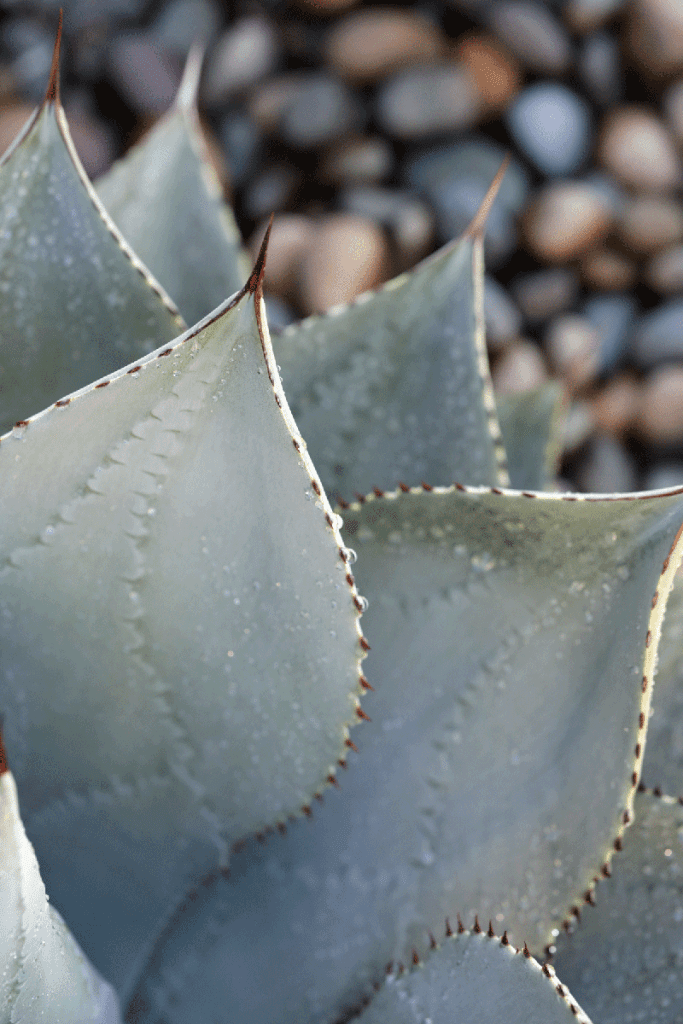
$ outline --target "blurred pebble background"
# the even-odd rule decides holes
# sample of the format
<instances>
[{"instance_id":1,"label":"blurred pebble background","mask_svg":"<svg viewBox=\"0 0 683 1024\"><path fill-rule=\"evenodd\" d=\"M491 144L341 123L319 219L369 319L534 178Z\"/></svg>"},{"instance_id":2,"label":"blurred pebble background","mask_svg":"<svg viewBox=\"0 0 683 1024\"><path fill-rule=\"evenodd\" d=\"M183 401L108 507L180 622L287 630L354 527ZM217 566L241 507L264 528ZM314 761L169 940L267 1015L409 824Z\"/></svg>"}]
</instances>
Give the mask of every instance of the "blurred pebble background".
<instances>
[{"instance_id":1,"label":"blurred pebble background","mask_svg":"<svg viewBox=\"0 0 683 1024\"><path fill-rule=\"evenodd\" d=\"M312 0L221 3L216 0L5 0L0 9L0 151L9 144L45 90L60 2L65 13L61 94L77 148L91 178L100 175L171 104L190 44L199 37L209 44L201 99L212 152L244 236L255 248L271 210L276 213L267 271L271 315L279 325L347 300L411 266L467 227L507 151L513 158L488 222L486 301L487 330L495 387L507 393L531 389L551 377L562 379L570 401L560 475L568 487L594 491L646 489L683 483L683 0L424 0L408 5L370 4L352 0Z\"/></svg>"}]
</instances>

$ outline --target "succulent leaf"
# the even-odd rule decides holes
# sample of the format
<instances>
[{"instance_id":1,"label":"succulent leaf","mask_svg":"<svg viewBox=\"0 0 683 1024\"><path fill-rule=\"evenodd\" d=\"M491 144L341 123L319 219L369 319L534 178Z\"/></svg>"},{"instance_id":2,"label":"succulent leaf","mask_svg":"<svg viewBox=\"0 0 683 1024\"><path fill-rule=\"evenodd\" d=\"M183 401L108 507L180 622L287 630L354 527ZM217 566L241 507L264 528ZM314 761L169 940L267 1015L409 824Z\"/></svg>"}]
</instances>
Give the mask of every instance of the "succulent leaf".
<instances>
[{"instance_id":1,"label":"succulent leaf","mask_svg":"<svg viewBox=\"0 0 683 1024\"><path fill-rule=\"evenodd\" d=\"M172 345L59 403L3 438L0 447L0 700L28 825L51 891L93 960L111 981L121 983L150 931L192 881L217 864L231 842L299 811L335 772L357 712L362 639L358 623L360 605L337 524L284 399L270 345L259 287L254 300L248 289Z\"/></svg>"},{"instance_id":2,"label":"succulent leaf","mask_svg":"<svg viewBox=\"0 0 683 1024\"><path fill-rule=\"evenodd\" d=\"M99 203L76 154L55 88L57 66L46 98L0 162L0 360L0 433L66 394L147 353L176 336L185 326L173 304L124 242Z\"/></svg>"},{"instance_id":3,"label":"succulent leaf","mask_svg":"<svg viewBox=\"0 0 683 1024\"><path fill-rule=\"evenodd\" d=\"M352 303L288 327L274 342L289 401L328 493L347 500L356 492L367 493L374 487L393 488L402 480L447 484L455 480L484 485L506 484L507 478L485 347L483 309L483 219L500 183L498 175L480 217L462 238L447 246L413 270L390 281L375 292L367 292Z\"/></svg>"},{"instance_id":4,"label":"succulent leaf","mask_svg":"<svg viewBox=\"0 0 683 1024\"><path fill-rule=\"evenodd\" d=\"M651 718L649 723L643 770L644 782L661 787L665 792L683 794L683 573L679 570L668 601L661 636Z\"/></svg>"},{"instance_id":5,"label":"succulent leaf","mask_svg":"<svg viewBox=\"0 0 683 1024\"><path fill-rule=\"evenodd\" d=\"M591 1023L550 967L543 968L534 958L493 934L464 932L447 938L443 946L428 954L425 960L406 973L392 973L369 1005L358 1017L358 1024L448 1024L473 1021L490 1022L503 1020L508 1024L568 1024L572 1022Z\"/></svg>"},{"instance_id":6,"label":"succulent leaf","mask_svg":"<svg viewBox=\"0 0 683 1024\"><path fill-rule=\"evenodd\" d=\"M622 853L613 862L613 876L598 888L596 908L589 908L574 935L562 940L555 963L556 969L595 1020L603 1024L633 1024L642 1020L650 1024L670 1024L679 1019L683 998L682 949L683 943L683 808L677 800L656 797L649 793L638 793L635 803L635 822L625 833Z\"/></svg>"},{"instance_id":7,"label":"succulent leaf","mask_svg":"<svg viewBox=\"0 0 683 1024\"><path fill-rule=\"evenodd\" d=\"M44 1020L54 1024L122 1024L115 993L89 963L57 911L49 904L34 851L26 836L20 816L16 786L12 773L0 769L0 947L0 1024L32 1024Z\"/></svg>"},{"instance_id":8,"label":"succulent leaf","mask_svg":"<svg viewBox=\"0 0 683 1024\"><path fill-rule=\"evenodd\" d=\"M564 417L564 400L562 387L553 381L531 391L516 395L504 395L495 397L503 441L507 457L508 470L512 487L522 490L543 490L551 483L556 471L561 449L561 429Z\"/></svg>"},{"instance_id":9,"label":"succulent leaf","mask_svg":"<svg viewBox=\"0 0 683 1024\"><path fill-rule=\"evenodd\" d=\"M133 149L96 183L97 192L108 212L132 247L175 300L187 323L195 324L241 287L250 270L232 212L223 200L221 186L207 156L196 104L201 61L199 51L192 50L175 105Z\"/></svg>"},{"instance_id":10,"label":"succulent leaf","mask_svg":"<svg viewBox=\"0 0 683 1024\"><path fill-rule=\"evenodd\" d=\"M681 549L677 528L683 517L683 492L664 493L646 500L534 496L453 488L372 498L345 511L345 535L358 551L358 580L367 597L368 674L376 690L363 700L370 719L357 739L361 752L310 822L297 822L265 849L253 843L231 863L231 877L187 904L159 944L138 989L136 1005L148 1008L136 1021L193 1024L212 1019L274 1024L330 1024L372 992L389 960L408 962L412 947L423 948L427 928L438 935L445 915L471 920L475 911L539 951L592 887L630 815L646 724L657 627Z\"/></svg>"}]
</instances>

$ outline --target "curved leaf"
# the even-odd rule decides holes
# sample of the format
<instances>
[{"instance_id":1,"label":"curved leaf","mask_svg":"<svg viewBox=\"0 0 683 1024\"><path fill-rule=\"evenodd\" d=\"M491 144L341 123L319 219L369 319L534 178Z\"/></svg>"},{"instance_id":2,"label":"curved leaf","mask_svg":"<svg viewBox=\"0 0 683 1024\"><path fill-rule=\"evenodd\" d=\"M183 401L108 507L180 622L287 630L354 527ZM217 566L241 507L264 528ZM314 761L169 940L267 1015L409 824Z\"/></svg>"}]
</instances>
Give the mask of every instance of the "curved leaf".
<instances>
[{"instance_id":1,"label":"curved leaf","mask_svg":"<svg viewBox=\"0 0 683 1024\"><path fill-rule=\"evenodd\" d=\"M149 352L178 335L184 324L172 303L125 244L102 209L77 158L54 87L0 163L0 433L64 395Z\"/></svg>"},{"instance_id":2,"label":"curved leaf","mask_svg":"<svg viewBox=\"0 0 683 1024\"><path fill-rule=\"evenodd\" d=\"M231 878L195 895L158 945L137 992L138 1021L195 1024L208 1020L314 1024L332 1023L371 992L389 960L408 961L412 946L422 947L427 927L438 934L445 915L480 916L541 950L608 863L630 810L640 762L649 696L657 627L681 547L676 533L683 516L683 491L664 493L646 500L535 496L454 489L373 498L346 511L345 536L358 549L358 582L367 597L368 677L376 689L363 700L370 719L357 738L361 753L312 822L297 823L264 850L255 843L231 862Z\"/></svg>"},{"instance_id":3,"label":"curved leaf","mask_svg":"<svg viewBox=\"0 0 683 1024\"><path fill-rule=\"evenodd\" d=\"M455 480L487 485L507 482L484 341L482 228L479 220L467 234L422 263L415 269L356 299L354 303L290 326L274 341L289 402L328 492L343 499L378 488L395 487L400 481L448 484ZM488 202L494 198L499 179L495 180Z\"/></svg>"},{"instance_id":4,"label":"curved leaf","mask_svg":"<svg viewBox=\"0 0 683 1024\"><path fill-rule=\"evenodd\" d=\"M649 724L643 771L644 781L675 794L683 794L683 574L679 571L668 602L661 637L651 719Z\"/></svg>"},{"instance_id":5,"label":"curved leaf","mask_svg":"<svg viewBox=\"0 0 683 1024\"><path fill-rule=\"evenodd\" d=\"M559 384L552 382L531 391L515 395L500 395L495 398L511 483L515 489L544 490L554 477L561 452L561 428L564 418L564 404L563 390Z\"/></svg>"},{"instance_id":6,"label":"curved leaf","mask_svg":"<svg viewBox=\"0 0 683 1024\"><path fill-rule=\"evenodd\" d=\"M597 907L588 909L576 933L562 943L555 964L557 971L599 1024L633 1024L642 1020L650 1024L670 1024L679 1019L683 998L683 815L683 807L676 801L644 793L637 796L635 804L635 822L624 835L623 853L613 861L613 877L597 889Z\"/></svg>"},{"instance_id":7,"label":"curved leaf","mask_svg":"<svg viewBox=\"0 0 683 1024\"><path fill-rule=\"evenodd\" d=\"M59 1024L122 1024L115 993L90 965L57 911L49 904L34 851L26 836L20 816L15 782L10 771L0 771L0 954L0 1024L15 1024L45 1020Z\"/></svg>"},{"instance_id":8,"label":"curved leaf","mask_svg":"<svg viewBox=\"0 0 683 1024\"><path fill-rule=\"evenodd\" d=\"M542 968L536 960L491 934L465 933L453 936L407 974L390 975L381 989L358 1018L359 1024L448 1024L473 1021L490 1022L504 1020L506 1024L568 1024L573 1021L591 1023L549 967Z\"/></svg>"},{"instance_id":9,"label":"curved leaf","mask_svg":"<svg viewBox=\"0 0 683 1024\"><path fill-rule=\"evenodd\" d=\"M221 186L207 157L196 105L196 96L201 59L195 50L189 57L185 75L174 106L133 149L96 183L98 195L112 218L131 245L173 298L189 324L196 323L241 288L249 269L234 216L223 200Z\"/></svg>"},{"instance_id":10,"label":"curved leaf","mask_svg":"<svg viewBox=\"0 0 683 1024\"><path fill-rule=\"evenodd\" d=\"M27 820L50 890L94 962L117 984L126 976L146 937L191 881L226 857L229 842L298 812L334 772L356 711L362 639L358 624L359 602L337 525L281 391L258 290L256 308L248 291L170 347L50 408L0 443L0 698ZM82 875L74 880L73 861L82 859Z\"/></svg>"}]
</instances>

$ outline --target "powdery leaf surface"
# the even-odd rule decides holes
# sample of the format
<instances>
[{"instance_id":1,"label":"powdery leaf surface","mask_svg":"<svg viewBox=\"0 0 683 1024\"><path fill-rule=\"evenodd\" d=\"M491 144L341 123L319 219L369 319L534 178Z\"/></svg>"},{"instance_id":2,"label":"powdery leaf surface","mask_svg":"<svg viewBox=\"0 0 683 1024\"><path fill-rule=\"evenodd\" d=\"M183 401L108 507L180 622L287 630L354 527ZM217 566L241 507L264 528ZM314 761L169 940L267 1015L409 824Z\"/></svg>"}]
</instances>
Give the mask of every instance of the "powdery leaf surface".
<instances>
[{"instance_id":1,"label":"powdery leaf surface","mask_svg":"<svg viewBox=\"0 0 683 1024\"><path fill-rule=\"evenodd\" d=\"M189 324L196 323L241 288L249 269L234 216L223 200L221 186L207 157L196 105L196 87L200 69L198 53L189 57L185 76L175 104L147 135L96 184L99 197L126 239L171 295Z\"/></svg>"},{"instance_id":2,"label":"powdery leaf surface","mask_svg":"<svg viewBox=\"0 0 683 1024\"><path fill-rule=\"evenodd\" d=\"M539 952L591 891L629 818L642 752L658 624L680 550L671 553L683 515L683 492L642 499L586 499L455 489L375 497L346 511L344 535L358 552L357 576L370 605L363 621L371 647L366 672L375 689L362 703L371 720L357 735L360 753L310 822L296 823L264 849L255 842L231 862L231 878L193 896L160 941L136 993L134 1021L192 1024L214 1019L257 1024L331 1024L369 995L390 960L408 962L413 948L424 949L428 928L439 937L446 915L471 923L474 913Z\"/></svg>"},{"instance_id":3,"label":"powdery leaf surface","mask_svg":"<svg viewBox=\"0 0 683 1024\"><path fill-rule=\"evenodd\" d=\"M0 1024L34 1024L45 1021L55 1024L122 1024L115 993L91 966L56 910L49 904L34 851L26 836L20 816L16 787L12 774L5 770L0 776L0 957Z\"/></svg>"},{"instance_id":4,"label":"powdery leaf surface","mask_svg":"<svg viewBox=\"0 0 683 1024\"><path fill-rule=\"evenodd\" d=\"M362 640L358 623L360 606L338 528L282 394L259 298L259 323L249 292L167 348L58 404L0 440L0 700L27 823L53 898L98 968L119 985L125 980L151 930L192 881L227 857L230 842L300 811L336 768L356 711Z\"/></svg>"},{"instance_id":5,"label":"powdery leaf surface","mask_svg":"<svg viewBox=\"0 0 683 1024\"><path fill-rule=\"evenodd\" d=\"M84 173L71 142L64 114L57 100L43 103L0 163L0 426L2 433L17 421L26 419L62 396L146 354L176 336L185 327L176 309L124 242L105 215Z\"/></svg>"},{"instance_id":6,"label":"powdery leaf surface","mask_svg":"<svg viewBox=\"0 0 683 1024\"><path fill-rule=\"evenodd\" d=\"M561 451L561 428L563 421L563 394L561 386L554 382L531 391L516 395L496 396L496 402L511 484L514 488L528 490L542 490L552 483Z\"/></svg>"},{"instance_id":7,"label":"powdery leaf surface","mask_svg":"<svg viewBox=\"0 0 683 1024\"><path fill-rule=\"evenodd\" d=\"M490 1022L504 1021L508 1024L569 1024L573 1022L591 1023L550 969L546 975L537 961L493 935L464 932L450 937L441 948L429 953L425 960L405 974L392 974L358 1018L358 1024L452 1024L471 1021Z\"/></svg>"},{"instance_id":8,"label":"powdery leaf surface","mask_svg":"<svg viewBox=\"0 0 683 1024\"><path fill-rule=\"evenodd\" d=\"M623 852L612 862L613 876L598 888L596 908L588 908L575 934L563 941L554 963L558 973L593 1017L602 1024L676 1024L683 1004L683 806L670 798L657 798L648 793L639 793L635 802L635 823L625 832Z\"/></svg>"},{"instance_id":9,"label":"powdery leaf surface","mask_svg":"<svg viewBox=\"0 0 683 1024\"><path fill-rule=\"evenodd\" d=\"M413 270L358 298L354 303L288 327L274 342L290 405L329 493L347 500L355 493L394 487L402 480L411 483L449 484L456 480L488 485L507 481L490 380L483 328L483 270L481 237L475 232L442 249Z\"/></svg>"}]
</instances>

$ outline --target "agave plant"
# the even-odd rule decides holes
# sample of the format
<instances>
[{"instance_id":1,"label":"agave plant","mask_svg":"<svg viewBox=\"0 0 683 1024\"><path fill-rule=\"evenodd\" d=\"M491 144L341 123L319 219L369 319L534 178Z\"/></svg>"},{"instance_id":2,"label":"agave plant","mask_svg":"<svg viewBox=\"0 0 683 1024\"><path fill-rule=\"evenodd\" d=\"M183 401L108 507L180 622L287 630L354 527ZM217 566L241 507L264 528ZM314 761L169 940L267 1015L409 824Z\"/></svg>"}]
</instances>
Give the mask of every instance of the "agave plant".
<instances>
[{"instance_id":1,"label":"agave plant","mask_svg":"<svg viewBox=\"0 0 683 1024\"><path fill-rule=\"evenodd\" d=\"M94 190L80 167L59 102L57 48L46 99L0 164L0 508L0 704L7 755L0 753L0 1022L195 1024L305 1024L490 1021L676 1021L683 1003L683 806L640 784L660 630L682 550L683 490L591 497L549 491L557 394L551 389L495 409L484 345L482 235L498 179L469 232L413 270L347 306L297 324L271 340L262 290L267 238L252 272L204 155L196 110L199 55L191 56L176 106ZM670 639L662 657L663 697L647 749L656 783L678 793L683 759L679 649L683 607L676 591Z\"/></svg>"}]
</instances>

